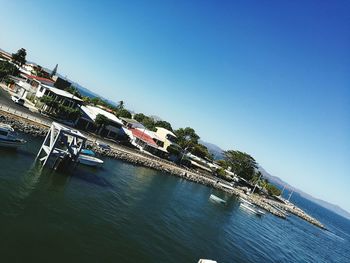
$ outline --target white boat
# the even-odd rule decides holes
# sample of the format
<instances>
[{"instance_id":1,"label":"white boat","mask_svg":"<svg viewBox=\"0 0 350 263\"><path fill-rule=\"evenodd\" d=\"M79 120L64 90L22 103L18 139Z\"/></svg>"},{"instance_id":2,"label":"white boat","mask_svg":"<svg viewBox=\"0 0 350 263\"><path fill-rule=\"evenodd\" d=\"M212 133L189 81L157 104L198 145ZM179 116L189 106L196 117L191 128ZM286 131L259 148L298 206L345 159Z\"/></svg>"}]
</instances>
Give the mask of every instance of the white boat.
<instances>
[{"instance_id":1,"label":"white boat","mask_svg":"<svg viewBox=\"0 0 350 263\"><path fill-rule=\"evenodd\" d=\"M197 262L200 263L217 263L217 261L206 259L201 259Z\"/></svg>"},{"instance_id":2,"label":"white boat","mask_svg":"<svg viewBox=\"0 0 350 263\"><path fill-rule=\"evenodd\" d=\"M0 146L10 148L16 148L25 144L27 142L26 141L17 137L17 135L14 130L10 125L6 124L0 123Z\"/></svg>"},{"instance_id":3,"label":"white boat","mask_svg":"<svg viewBox=\"0 0 350 263\"><path fill-rule=\"evenodd\" d=\"M239 197L239 199L240 201L249 205L253 206L253 204L247 200L242 197Z\"/></svg>"},{"instance_id":4,"label":"white boat","mask_svg":"<svg viewBox=\"0 0 350 263\"><path fill-rule=\"evenodd\" d=\"M259 209L252 205L250 205L246 203L241 203L240 206L241 207L246 210L260 216L265 214L265 212Z\"/></svg>"},{"instance_id":5,"label":"white boat","mask_svg":"<svg viewBox=\"0 0 350 263\"><path fill-rule=\"evenodd\" d=\"M78 162L85 165L93 167L100 167L103 165L104 161L99 159L95 157L95 153L93 151L84 149L84 150L81 151L78 158Z\"/></svg>"},{"instance_id":6,"label":"white boat","mask_svg":"<svg viewBox=\"0 0 350 263\"><path fill-rule=\"evenodd\" d=\"M209 198L214 201L217 202L221 203L226 204L226 201L218 197L213 194L211 194Z\"/></svg>"}]
</instances>

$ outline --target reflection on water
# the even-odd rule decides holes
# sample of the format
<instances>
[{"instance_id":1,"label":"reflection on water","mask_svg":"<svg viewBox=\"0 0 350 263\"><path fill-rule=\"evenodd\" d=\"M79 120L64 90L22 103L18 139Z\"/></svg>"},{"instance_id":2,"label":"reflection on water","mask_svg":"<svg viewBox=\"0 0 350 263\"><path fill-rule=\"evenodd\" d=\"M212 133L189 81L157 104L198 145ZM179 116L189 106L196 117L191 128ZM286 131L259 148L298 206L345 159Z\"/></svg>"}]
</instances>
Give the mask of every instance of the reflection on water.
<instances>
[{"instance_id":1,"label":"reflection on water","mask_svg":"<svg viewBox=\"0 0 350 263\"><path fill-rule=\"evenodd\" d=\"M42 169L34 160L42 139L27 137L28 144L19 151L5 151L0 149L0 215L0 242L2 262L44 261L57 262L73 261L102 262L197 262L199 258L212 258L220 262L306 262L310 261L323 262L349 262L350 248L349 236L342 234L346 232L339 224L340 232L334 227L334 236L306 223L295 217L285 221L268 214L261 218L241 212L236 198L210 188L148 169L106 158L102 169L79 166L63 173L59 173L49 169ZM226 206L208 201L210 193L226 200Z\"/></svg>"}]
</instances>

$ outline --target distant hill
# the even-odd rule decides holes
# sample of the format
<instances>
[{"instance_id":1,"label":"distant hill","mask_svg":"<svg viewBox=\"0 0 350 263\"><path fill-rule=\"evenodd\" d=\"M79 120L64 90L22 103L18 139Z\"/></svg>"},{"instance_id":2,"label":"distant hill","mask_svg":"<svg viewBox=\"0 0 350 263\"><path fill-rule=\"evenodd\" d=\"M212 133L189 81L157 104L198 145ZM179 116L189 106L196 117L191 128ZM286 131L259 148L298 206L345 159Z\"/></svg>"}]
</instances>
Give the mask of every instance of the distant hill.
<instances>
[{"instance_id":1,"label":"distant hill","mask_svg":"<svg viewBox=\"0 0 350 263\"><path fill-rule=\"evenodd\" d=\"M93 92L86 88L75 82L73 82L71 81L73 86L77 88L82 95L85 96L92 98L96 97L100 97L99 95Z\"/></svg>"},{"instance_id":2,"label":"distant hill","mask_svg":"<svg viewBox=\"0 0 350 263\"><path fill-rule=\"evenodd\" d=\"M81 94L81 95L92 98L99 97L105 101L109 103L114 106L118 106L118 103L115 102L105 98L90 90L82 86L78 83L71 80L66 77L63 76L59 74L56 74L62 78L67 80L72 83L73 86L76 87Z\"/></svg>"},{"instance_id":3,"label":"distant hill","mask_svg":"<svg viewBox=\"0 0 350 263\"><path fill-rule=\"evenodd\" d=\"M208 148L209 153L213 154L215 160L219 160L224 158L223 151L225 151L218 146L214 144L200 140L199 141L199 142Z\"/></svg>"},{"instance_id":4,"label":"distant hill","mask_svg":"<svg viewBox=\"0 0 350 263\"><path fill-rule=\"evenodd\" d=\"M339 215L348 219L350 219L350 213L337 205L336 205L314 197L309 194L306 193L301 190L294 187L284 181L278 177L270 174L262 167L260 165L259 169L265 178L276 185L281 188L286 187L286 189L292 190L297 193L299 193L302 197L307 199Z\"/></svg>"}]
</instances>

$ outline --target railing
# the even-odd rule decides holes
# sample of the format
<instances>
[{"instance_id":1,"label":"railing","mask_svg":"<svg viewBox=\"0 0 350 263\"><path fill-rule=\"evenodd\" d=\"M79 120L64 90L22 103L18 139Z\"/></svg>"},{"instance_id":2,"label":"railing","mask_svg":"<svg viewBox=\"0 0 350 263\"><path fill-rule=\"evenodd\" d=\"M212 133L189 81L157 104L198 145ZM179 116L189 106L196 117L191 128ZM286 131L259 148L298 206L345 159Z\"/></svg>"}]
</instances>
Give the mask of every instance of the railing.
<instances>
[{"instance_id":1,"label":"railing","mask_svg":"<svg viewBox=\"0 0 350 263\"><path fill-rule=\"evenodd\" d=\"M36 117L29 113L29 114L24 112L17 109L15 109L9 106L1 105L0 103L0 110L17 116L28 120L31 121L47 126L51 126L52 121L41 118Z\"/></svg>"}]
</instances>

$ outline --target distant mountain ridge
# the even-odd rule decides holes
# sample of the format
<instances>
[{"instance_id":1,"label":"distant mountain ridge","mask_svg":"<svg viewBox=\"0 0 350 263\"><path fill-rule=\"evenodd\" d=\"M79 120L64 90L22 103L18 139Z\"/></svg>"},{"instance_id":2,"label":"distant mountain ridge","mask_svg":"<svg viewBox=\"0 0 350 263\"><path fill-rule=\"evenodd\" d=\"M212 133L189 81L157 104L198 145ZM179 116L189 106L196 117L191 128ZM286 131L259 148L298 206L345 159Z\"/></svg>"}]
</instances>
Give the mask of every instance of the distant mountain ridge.
<instances>
[{"instance_id":1,"label":"distant mountain ridge","mask_svg":"<svg viewBox=\"0 0 350 263\"><path fill-rule=\"evenodd\" d=\"M99 97L105 101L109 103L114 106L118 106L118 103L115 102L105 98L90 90L84 87L78 83L69 79L68 78L61 75L62 74L56 74L60 77L67 80L72 83L73 86L76 87L81 94L81 95L92 98ZM47 68L46 70L48 70Z\"/></svg>"},{"instance_id":2,"label":"distant mountain ridge","mask_svg":"<svg viewBox=\"0 0 350 263\"><path fill-rule=\"evenodd\" d=\"M219 160L224 158L223 152L225 151L218 146L212 143L206 142L202 140L199 140L199 142L208 148L209 153L213 154L214 158L214 160Z\"/></svg>"},{"instance_id":3,"label":"distant mountain ridge","mask_svg":"<svg viewBox=\"0 0 350 263\"><path fill-rule=\"evenodd\" d=\"M278 177L270 174L262 167L260 165L259 169L263 175L266 179L280 187L286 187L286 189L291 190L299 194L303 197L335 213L345 218L350 219L350 213L337 205L328 202L314 197L309 194L306 193L299 189L292 186L284 181Z\"/></svg>"}]
</instances>

